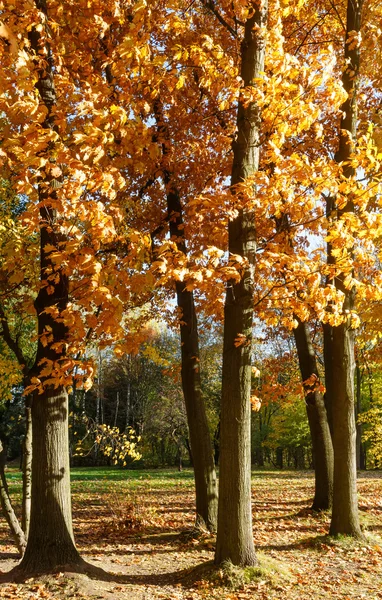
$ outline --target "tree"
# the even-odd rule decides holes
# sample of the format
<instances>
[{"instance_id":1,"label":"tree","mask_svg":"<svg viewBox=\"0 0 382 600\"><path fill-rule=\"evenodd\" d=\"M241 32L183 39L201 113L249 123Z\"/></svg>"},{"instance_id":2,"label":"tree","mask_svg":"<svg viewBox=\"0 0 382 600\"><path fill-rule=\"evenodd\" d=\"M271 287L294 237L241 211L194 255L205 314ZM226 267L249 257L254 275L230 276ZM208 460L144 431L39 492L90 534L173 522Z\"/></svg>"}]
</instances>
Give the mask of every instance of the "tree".
<instances>
[{"instance_id":1,"label":"tree","mask_svg":"<svg viewBox=\"0 0 382 600\"><path fill-rule=\"evenodd\" d=\"M6 458L6 451L4 450L2 442L0 440L0 502L3 514L9 526L15 541L15 543L21 555L24 553L26 545L26 538L13 509L9 494L8 486L6 481L4 469Z\"/></svg>"},{"instance_id":2,"label":"tree","mask_svg":"<svg viewBox=\"0 0 382 600\"><path fill-rule=\"evenodd\" d=\"M240 281L230 280L227 285L224 313L224 320L220 446L219 504L217 540L215 559L217 564L230 559L234 564L243 566L257 564L254 548L252 530L250 433L251 358L252 346L254 265L256 248L253 215L245 206L241 206L236 217L230 220L228 227L228 248L231 260L243 263ZM252 176L258 169L259 161L260 128L261 116L255 101L246 103L243 96L239 101L237 116L237 138L233 143L233 161L231 179L231 193L238 198L240 206L240 184ZM244 29L244 34L241 44L241 73L243 92L255 85L264 69L265 43L265 30L267 23L267 0L257 3L250 3Z\"/></svg>"},{"instance_id":3,"label":"tree","mask_svg":"<svg viewBox=\"0 0 382 600\"><path fill-rule=\"evenodd\" d=\"M74 543L71 512L68 433L68 398L65 385L49 383L50 377L41 374L40 364L63 361L65 354L65 339L68 331L61 319L68 303L68 277L63 268L58 268L52 259L52 249L58 248L62 238L54 188L55 175L53 166L42 172L38 185L40 221L40 274L42 285L35 300L39 337L35 363L31 370L35 377L42 379L43 388L42 393L34 392L31 411L32 421L32 486L30 528L25 552L19 569L28 572L50 569L66 564L82 564ZM52 52L44 33L47 19L47 5L45 0L36 0L36 8L41 16L31 29L29 36L37 80L36 86L46 113L41 127L54 139L57 132L54 113L56 101ZM55 163L53 148L54 144L48 143L46 150L47 165ZM51 340L44 343L44 338L47 334ZM59 314L53 318L51 308Z\"/></svg>"},{"instance_id":4,"label":"tree","mask_svg":"<svg viewBox=\"0 0 382 600\"><path fill-rule=\"evenodd\" d=\"M31 572L53 569L62 564L83 565L74 545L71 521L68 438L68 406L67 389L74 379L84 387L91 385L92 361L85 358L84 349L93 332L105 345L125 332L125 322L121 325L122 307L128 294L122 276L113 279L106 265L115 264L115 254L109 250L116 239L115 221L119 221L118 210L109 204L124 179L114 168L98 167L99 149L94 151L94 104L85 117L91 132L90 137L83 136L84 114L78 115L79 95L86 95L76 51L65 54L61 44L78 44L78 52L82 51L82 41L71 28L71 10L63 16L60 5L48 4L43 0L33 3L21 1L15 5L7 6L2 16L6 24L1 30L1 104L5 119L1 150L1 163L5 180L10 182L15 197L22 198L21 209L17 215L18 234L2 258L2 274L8 275L8 286L3 296L5 317L10 313L12 302L17 304L20 314L34 315L36 322L36 352L30 368L26 393L33 397L32 406L34 457L32 468L32 498L30 532L21 570ZM23 367L27 365L14 336L7 334L8 321L2 316L3 336ZM112 296L107 283L120 285L119 292ZM59 21L66 33L62 39L59 34ZM90 162L84 157L91 144ZM140 246L139 236L135 235L134 247ZM101 196L105 200L104 205L97 199ZM77 90L73 97L68 89ZM69 59L64 65L63 54ZM106 247L108 251L96 254Z\"/></svg>"},{"instance_id":5,"label":"tree","mask_svg":"<svg viewBox=\"0 0 382 600\"><path fill-rule=\"evenodd\" d=\"M330 395L330 408L332 416L333 430L334 472L333 507L330 529L330 535L348 534L358 538L363 538L359 523L356 484L356 462L354 396L354 342L355 328L352 317L355 306L355 286L348 284L346 280L347 274L341 265L339 273L335 275L334 284L343 294L342 322L331 329L331 337L326 337L329 348L326 352L330 358L330 368L332 376ZM360 47L356 38L361 29L362 1L349 0L347 7L347 14L344 58L345 66L342 78L343 85L348 96L341 108L343 114L340 125L339 146L335 160L342 166L344 177L351 179L355 177L355 170L351 162L351 158L354 151L357 128L357 102L360 61ZM337 222L354 213L354 200L350 192L344 205L338 206L329 199L328 216ZM338 262L338 253L334 252L333 245L329 242L328 251L330 261L336 269ZM350 245L345 251L350 258L354 249Z\"/></svg>"},{"instance_id":6,"label":"tree","mask_svg":"<svg viewBox=\"0 0 382 600\"><path fill-rule=\"evenodd\" d=\"M198 324L193 291L189 289L184 281L176 279L175 284L177 303L180 313L181 365L181 373L183 393L186 407L191 449L195 480L196 506L196 527L205 527L212 532L216 531L218 502L217 483L213 452L205 404L203 397L200 370L200 358ZM167 200L167 214L171 239L176 245L179 252L186 256L187 254L181 197L168 164L169 146L170 142L168 128L165 121L160 97L155 100L154 107L158 128L158 141L162 142L163 164L162 170Z\"/></svg>"},{"instance_id":7,"label":"tree","mask_svg":"<svg viewBox=\"0 0 382 600\"><path fill-rule=\"evenodd\" d=\"M320 388L320 379L316 356L311 339L308 324L299 321L297 327L293 330L297 351L302 380L304 385L306 406L312 440L315 475L315 493L312 506L313 510L325 510L331 507L333 488L333 449L331 436L323 394Z\"/></svg>"},{"instance_id":8,"label":"tree","mask_svg":"<svg viewBox=\"0 0 382 600\"><path fill-rule=\"evenodd\" d=\"M12 397L12 385L21 385L23 389L28 386L30 369L33 363L36 344L32 341L35 333L34 329L35 325L33 320L22 307L21 298L26 295L25 290L27 279L26 274L13 258L21 252L29 253L33 244L32 240L24 240L22 228L18 219L22 211L24 202L21 197L13 193L12 186L3 179L1 185L0 209L2 234L1 249L1 290L0 315L1 325L0 336L4 340L7 350L2 347L2 357L8 365L3 364L1 377L9 391L3 395L3 400L7 396ZM22 508L22 529L27 537L30 513L32 433L30 400L26 399L23 408L25 414L23 446L23 485ZM9 257L12 257L10 265ZM36 270L32 267L32 273Z\"/></svg>"}]
</instances>

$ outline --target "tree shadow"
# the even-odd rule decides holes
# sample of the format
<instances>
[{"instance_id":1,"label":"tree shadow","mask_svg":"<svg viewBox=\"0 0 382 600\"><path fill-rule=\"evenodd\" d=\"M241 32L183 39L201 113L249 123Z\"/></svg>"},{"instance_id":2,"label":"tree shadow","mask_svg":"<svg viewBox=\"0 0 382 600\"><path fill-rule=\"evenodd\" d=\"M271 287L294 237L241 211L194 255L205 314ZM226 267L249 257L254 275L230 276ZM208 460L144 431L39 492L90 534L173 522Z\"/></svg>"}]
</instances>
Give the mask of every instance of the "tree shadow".
<instances>
[{"instance_id":1,"label":"tree shadow","mask_svg":"<svg viewBox=\"0 0 382 600\"><path fill-rule=\"evenodd\" d=\"M191 525L188 527L183 527L179 522L179 528L169 533L170 525L146 525L143 527L122 527L118 529L110 523L100 523L95 519L90 522L85 522L89 527L82 529L79 526L79 522L75 523L74 530L75 538L84 552L87 547L92 547L98 541L110 540L116 544L149 543L153 545L168 543L176 545L181 544L185 544L192 538L196 538L201 537L201 533Z\"/></svg>"},{"instance_id":2,"label":"tree shadow","mask_svg":"<svg viewBox=\"0 0 382 600\"><path fill-rule=\"evenodd\" d=\"M256 547L262 551L267 551L271 550L282 551L307 550L305 549L319 550L322 544L328 543L328 537L324 535L325 536L313 536L295 541L288 544L256 544Z\"/></svg>"},{"instance_id":3,"label":"tree shadow","mask_svg":"<svg viewBox=\"0 0 382 600\"><path fill-rule=\"evenodd\" d=\"M295 480L312 479L313 481L314 473L312 470L300 471L285 471L283 474L279 471L268 470L264 471L252 471L252 479L265 479L269 478L285 480L283 479L297 479Z\"/></svg>"},{"instance_id":4,"label":"tree shadow","mask_svg":"<svg viewBox=\"0 0 382 600\"><path fill-rule=\"evenodd\" d=\"M108 571L85 561L80 564L70 565L62 565L53 570L39 572L34 574L34 578L45 575L59 573L64 573L69 576L72 574L79 574L84 575L94 580L118 584L143 585L163 586L170 585L180 585L186 588L190 588L198 581L213 573L217 568L212 561L208 561L200 563L193 567L164 573L144 574L123 574L116 572ZM30 578L30 574L25 573L17 566L9 571L0 575L0 584L9 583L24 583Z\"/></svg>"},{"instance_id":5,"label":"tree shadow","mask_svg":"<svg viewBox=\"0 0 382 600\"><path fill-rule=\"evenodd\" d=\"M164 554L169 552L168 546L173 546L175 549L181 547L183 552L190 552L195 551L195 547L190 545L188 549L187 545L189 540L192 535L193 530L189 529L171 533L165 532L151 534L147 533L128 535L122 540L122 536L118 536L113 538L115 542L119 544L123 541L127 545L145 544L149 545L154 549L142 550L133 548L130 550L124 548L119 551L114 547L108 554L123 554L127 556L131 554L156 554L162 553ZM85 544L80 543L81 551L81 555L90 555L94 554L94 550L87 550ZM159 549L157 548L165 543L167 548ZM82 541L80 535L75 538ZM104 548L102 553L106 553Z\"/></svg>"}]
</instances>

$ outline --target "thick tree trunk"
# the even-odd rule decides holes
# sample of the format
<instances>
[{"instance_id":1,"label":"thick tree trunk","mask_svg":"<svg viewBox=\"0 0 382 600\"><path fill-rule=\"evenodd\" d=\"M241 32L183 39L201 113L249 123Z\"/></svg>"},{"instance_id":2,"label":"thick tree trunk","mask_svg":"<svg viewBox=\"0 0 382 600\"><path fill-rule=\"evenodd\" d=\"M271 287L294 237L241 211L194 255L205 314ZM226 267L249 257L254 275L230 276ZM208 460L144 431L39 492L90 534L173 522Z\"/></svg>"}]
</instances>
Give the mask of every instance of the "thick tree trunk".
<instances>
[{"instance_id":1,"label":"thick tree trunk","mask_svg":"<svg viewBox=\"0 0 382 600\"><path fill-rule=\"evenodd\" d=\"M333 328L333 354L335 358L333 366L333 437L334 459L334 476L333 509L330 530L331 535L345 534L360 538L362 537L359 521L356 481L357 477L356 464L356 433L354 411L354 332L349 326L347 322L339 326Z\"/></svg>"},{"instance_id":2,"label":"thick tree trunk","mask_svg":"<svg viewBox=\"0 0 382 600\"><path fill-rule=\"evenodd\" d=\"M30 521L31 503L31 483L32 461L32 421L31 408L32 398L28 396L25 401L25 415L26 421L25 436L23 444L23 462L22 469L23 467L22 476L23 486L22 509L22 527L26 538L28 537Z\"/></svg>"},{"instance_id":3,"label":"thick tree trunk","mask_svg":"<svg viewBox=\"0 0 382 600\"><path fill-rule=\"evenodd\" d=\"M34 396L32 407L33 435L32 486L31 520L27 547L20 568L27 572L51 571L69 565L82 563L74 544L72 526L70 491L69 449L68 438L68 398L65 389L61 389Z\"/></svg>"},{"instance_id":4,"label":"thick tree trunk","mask_svg":"<svg viewBox=\"0 0 382 600\"><path fill-rule=\"evenodd\" d=\"M200 363L198 328L193 292L185 289L185 283L181 281L175 281L175 287L178 307L181 311L180 333L181 343L181 370L182 386L186 409L194 471L196 499L196 527L205 527L212 532L216 531L218 502L217 481L213 450L204 401L201 388ZM164 169L164 179L167 190L167 209L171 238L176 241L178 250L186 255L187 251L184 230L182 206L179 192L174 183L172 175L169 169ZM158 128L158 136L161 140L164 158L168 157L169 149L169 136L167 127L163 116L162 107L158 99L155 104L155 110Z\"/></svg>"},{"instance_id":5,"label":"thick tree trunk","mask_svg":"<svg viewBox=\"0 0 382 600\"><path fill-rule=\"evenodd\" d=\"M335 285L344 294L343 323L332 328L331 352L333 384L332 409L333 427L334 472L333 509L330 530L331 535L347 534L359 538L363 537L360 527L358 511L356 481L356 434L354 410L354 370L355 366L354 349L354 331L351 320L351 314L354 309L355 299L355 288L349 289L345 284L345 276L339 265L339 272L335 279ZM355 171L350 160L355 147L357 120L357 87L360 59L359 47L352 39L351 32L360 32L361 26L362 0L348 0L345 45L345 59L346 65L342 79L344 88L349 95L342 107L339 147L336 157L337 162L343 165L343 173L346 178L354 177ZM334 218L340 219L348 213L354 212L354 204L350 196L345 206L337 209ZM350 255L353 249L348 249Z\"/></svg>"},{"instance_id":6,"label":"thick tree trunk","mask_svg":"<svg viewBox=\"0 0 382 600\"><path fill-rule=\"evenodd\" d=\"M21 555L24 553L26 545L26 539L13 508L9 493L9 492L4 470L6 462L6 453L0 440L0 501L3 515L8 524L16 545Z\"/></svg>"},{"instance_id":7,"label":"thick tree trunk","mask_svg":"<svg viewBox=\"0 0 382 600\"><path fill-rule=\"evenodd\" d=\"M226 560L240 566L255 565L257 561L253 541L251 499L251 408L250 404L254 268L256 246L254 216L244 209L240 209L237 217L228 222L228 248L231 256L238 255L244 259L244 269L240 282L230 281L227 286L224 314L224 329L220 453L219 500L218 527L215 561L218 565ZM233 142L232 193L240 197L239 190L235 187L257 171L259 162L260 128L261 122L259 109L255 103L250 103L246 106L239 101L237 120L237 139ZM265 45L264 29L267 23L267 0L252 3L253 11L246 22L241 48L241 75L244 87L255 86L264 69Z\"/></svg>"},{"instance_id":8,"label":"thick tree trunk","mask_svg":"<svg viewBox=\"0 0 382 600\"><path fill-rule=\"evenodd\" d=\"M315 474L315 493L312 508L316 510L325 510L331 507L333 490L333 447L324 400L320 391L314 388L319 385L319 375L316 357L311 340L308 324L300 321L298 325L294 330L294 336L298 355L299 365L304 387L307 413L312 440ZM313 375L315 380L305 384Z\"/></svg>"}]
</instances>

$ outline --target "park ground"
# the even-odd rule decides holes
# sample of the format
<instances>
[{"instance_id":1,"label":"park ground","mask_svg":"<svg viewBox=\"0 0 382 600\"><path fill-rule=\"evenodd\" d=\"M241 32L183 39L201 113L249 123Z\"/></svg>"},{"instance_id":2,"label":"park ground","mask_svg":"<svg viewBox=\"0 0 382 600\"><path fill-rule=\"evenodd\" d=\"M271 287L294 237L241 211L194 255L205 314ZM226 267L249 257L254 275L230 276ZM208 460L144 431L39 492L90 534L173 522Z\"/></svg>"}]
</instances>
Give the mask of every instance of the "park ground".
<instances>
[{"instance_id":1,"label":"park ground","mask_svg":"<svg viewBox=\"0 0 382 600\"><path fill-rule=\"evenodd\" d=\"M260 568L243 571L227 566L220 569L213 567L214 537L204 533L195 538L190 533L193 523L193 478L190 469L179 473L172 470L135 471L90 468L72 470L73 510L75 535L78 547L85 560L100 568L91 576L62 572L49 576L31 578L22 583L12 582L7 572L17 564L17 554L3 519L0 525L0 597L12 600L60 600L67 598L82 600L108 599L113 600L182 600L225 599L229 600L270 599L291 600L324 598L348 600L382 598L382 475L380 471L361 473L358 482L361 521L367 540L361 543L346 539L334 540L327 537L330 514L314 514L309 509L314 484L312 472L268 471L253 471L253 532L260 562ZM8 469L11 492L19 502L21 492L20 475L16 469Z\"/></svg>"}]
</instances>

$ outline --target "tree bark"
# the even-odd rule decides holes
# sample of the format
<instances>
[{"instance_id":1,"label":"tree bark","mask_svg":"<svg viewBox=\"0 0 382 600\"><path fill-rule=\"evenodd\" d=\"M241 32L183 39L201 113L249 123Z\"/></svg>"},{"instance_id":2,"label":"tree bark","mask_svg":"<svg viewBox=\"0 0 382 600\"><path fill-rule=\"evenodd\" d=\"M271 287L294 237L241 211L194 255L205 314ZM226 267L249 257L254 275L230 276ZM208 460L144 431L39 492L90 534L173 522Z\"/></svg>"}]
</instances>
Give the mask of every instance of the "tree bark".
<instances>
[{"instance_id":1,"label":"tree bark","mask_svg":"<svg viewBox=\"0 0 382 600\"><path fill-rule=\"evenodd\" d=\"M333 446L334 452L334 475L333 506L330 535L346 534L358 538L364 537L360 528L358 511L356 481L356 432L354 410L354 371L355 367L354 348L355 333L351 320L351 314L354 309L355 299L355 288L348 289L345 283L345 274L339 270L334 282L337 288L344 294L343 315L343 322L339 325L332 327L331 352L333 384L332 389ZM350 178L356 174L350 160L355 146L357 120L357 86L359 74L360 57L359 46L354 41L350 42L349 32L360 32L361 26L362 0L348 0L345 46L345 68L342 78L343 85L348 97L341 108L343 114L340 126L339 147L335 160L343 166L343 176ZM345 214L354 212L354 204L350 196L343 208L337 207L334 218L338 220ZM353 249L348 249L350 255Z\"/></svg>"},{"instance_id":2,"label":"tree bark","mask_svg":"<svg viewBox=\"0 0 382 600\"><path fill-rule=\"evenodd\" d=\"M70 480L68 434L68 398L65 388L52 391L47 391L40 395L35 395L32 405L33 435L32 486L31 519L27 547L20 568L24 571L30 573L55 570L66 565L82 564L74 543L72 525L70 493Z\"/></svg>"},{"instance_id":3,"label":"tree bark","mask_svg":"<svg viewBox=\"0 0 382 600\"><path fill-rule=\"evenodd\" d=\"M30 529L25 553L19 567L20 571L30 574L54 570L68 564L81 565L82 561L75 547L72 529L69 460L68 418L68 397L65 387L53 388L40 373L41 364L47 364L62 360L65 356L64 346L67 335L67 328L61 319L54 318L48 309L54 306L60 316L68 306L68 278L63 269L52 261L50 247L59 248L59 244L65 241L59 225L54 202L57 193L49 172L40 180L38 188L40 207L40 277L42 284L35 301L38 326L38 344L35 362L31 370L31 376L41 377L42 393L34 393L31 410L33 455L32 460L32 488ZM40 31L33 25L29 35L31 49L35 55L36 74L37 78L36 87L47 112L42 128L57 131L53 109L56 103L56 94L53 77L53 59L50 46L42 41ZM35 0L45 28L48 17L46 0ZM53 147L49 145L46 151L49 157ZM42 338L48 334L50 339L48 343Z\"/></svg>"},{"instance_id":4,"label":"tree bark","mask_svg":"<svg viewBox=\"0 0 382 600\"><path fill-rule=\"evenodd\" d=\"M257 564L252 532L251 487L251 403L250 405L254 269L256 247L254 218L251 212L241 207L237 217L229 221L228 232L228 247L230 256L237 255L245 260L240 282L231 281L227 283L224 319L221 425L218 526L215 562L219 564L228 559L235 565L247 566ZM251 101L247 106L239 100L237 119L237 138L233 143L233 162L231 178L232 194L239 196L237 186L258 171L261 117L258 106ZM267 0L250 3L252 10L245 24L244 37L241 44L241 75L243 87L254 86L264 70L265 44L264 30L267 23Z\"/></svg>"},{"instance_id":5,"label":"tree bark","mask_svg":"<svg viewBox=\"0 0 382 600\"><path fill-rule=\"evenodd\" d=\"M5 474L6 453L0 440L0 501L3 515L8 524L16 545L21 555L24 553L26 545L26 539L23 530L20 525L12 506Z\"/></svg>"},{"instance_id":6,"label":"tree bark","mask_svg":"<svg viewBox=\"0 0 382 600\"><path fill-rule=\"evenodd\" d=\"M319 375L316 357L307 323L299 321L298 326L294 330L294 335L298 357L300 370L304 387L307 413L312 442L315 474L315 493L312 506L312 510L325 510L331 507L333 490L333 448L323 395L319 390L315 389L319 383ZM312 384L306 383L312 376L316 379Z\"/></svg>"},{"instance_id":7,"label":"tree bark","mask_svg":"<svg viewBox=\"0 0 382 600\"><path fill-rule=\"evenodd\" d=\"M356 448L355 444L356 436L354 409L354 331L345 323L333 328L333 356L335 357L333 367L334 384L333 407L333 429L334 471L333 509L330 527L330 535L346 534L358 538L363 538L359 522L356 482L357 477L356 464Z\"/></svg>"}]
</instances>

